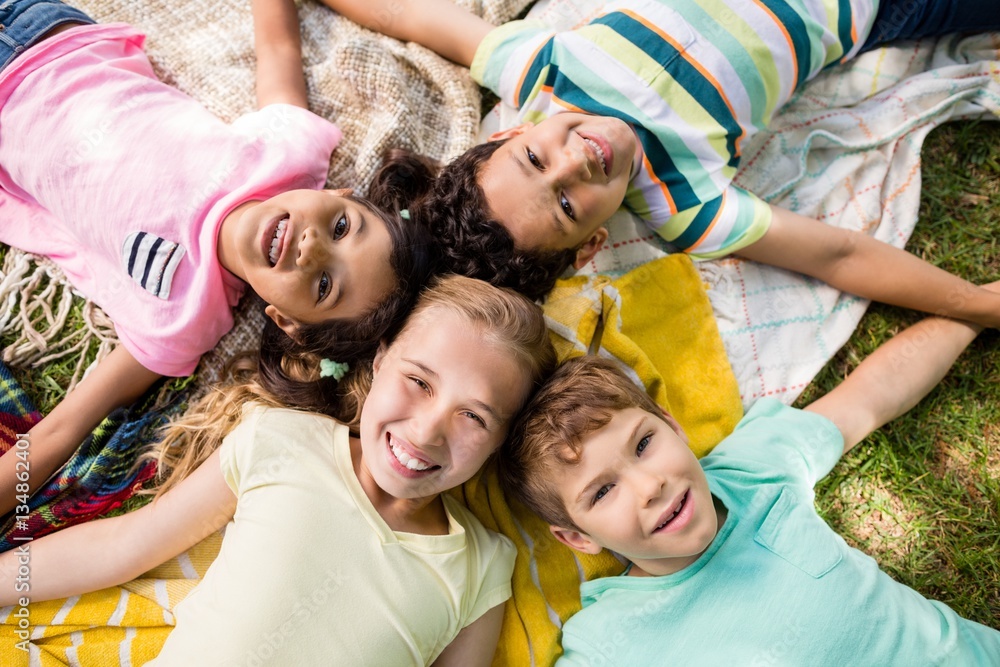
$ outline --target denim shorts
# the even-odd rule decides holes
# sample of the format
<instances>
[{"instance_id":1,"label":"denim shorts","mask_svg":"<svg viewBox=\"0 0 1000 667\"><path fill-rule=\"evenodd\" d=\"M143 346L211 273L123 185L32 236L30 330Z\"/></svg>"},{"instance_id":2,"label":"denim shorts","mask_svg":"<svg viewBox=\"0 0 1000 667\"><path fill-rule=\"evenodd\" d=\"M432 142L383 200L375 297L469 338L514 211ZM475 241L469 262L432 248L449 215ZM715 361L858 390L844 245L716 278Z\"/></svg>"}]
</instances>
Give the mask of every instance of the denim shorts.
<instances>
[{"instance_id":1,"label":"denim shorts","mask_svg":"<svg viewBox=\"0 0 1000 667\"><path fill-rule=\"evenodd\" d=\"M81 11L58 0L0 0L0 70L5 67L48 32L59 25L69 22L91 24L96 22Z\"/></svg>"},{"instance_id":2,"label":"denim shorts","mask_svg":"<svg viewBox=\"0 0 1000 667\"><path fill-rule=\"evenodd\" d=\"M872 29L861 51L866 51L891 41L916 39L953 33L981 33L1000 29L1000 0L881 0Z\"/></svg>"}]
</instances>

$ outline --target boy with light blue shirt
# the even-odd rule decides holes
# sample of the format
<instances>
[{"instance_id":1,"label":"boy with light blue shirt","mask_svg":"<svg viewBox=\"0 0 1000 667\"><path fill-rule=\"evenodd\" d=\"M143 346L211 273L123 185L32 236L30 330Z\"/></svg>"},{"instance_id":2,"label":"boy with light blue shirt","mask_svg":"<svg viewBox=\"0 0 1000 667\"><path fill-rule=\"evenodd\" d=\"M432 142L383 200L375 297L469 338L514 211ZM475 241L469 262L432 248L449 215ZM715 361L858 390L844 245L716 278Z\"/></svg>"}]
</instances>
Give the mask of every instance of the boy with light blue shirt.
<instances>
[{"instance_id":1,"label":"boy with light blue shirt","mask_svg":"<svg viewBox=\"0 0 1000 667\"><path fill-rule=\"evenodd\" d=\"M586 582L580 589L584 608L563 626L561 665L741 664L748 665L1000 665L1000 632L962 618L944 604L927 599L883 573L873 559L848 545L815 513L813 487L845 453L879 427L907 410L930 391L981 329L977 325L931 317L906 330L870 356L837 388L801 411L767 398L756 403L730 436L699 462L688 448L682 428L609 361L586 356L566 363L529 404L500 458L503 486L551 524L552 533L564 544L588 554L608 548L631 561L622 575Z\"/></svg>"}]
</instances>

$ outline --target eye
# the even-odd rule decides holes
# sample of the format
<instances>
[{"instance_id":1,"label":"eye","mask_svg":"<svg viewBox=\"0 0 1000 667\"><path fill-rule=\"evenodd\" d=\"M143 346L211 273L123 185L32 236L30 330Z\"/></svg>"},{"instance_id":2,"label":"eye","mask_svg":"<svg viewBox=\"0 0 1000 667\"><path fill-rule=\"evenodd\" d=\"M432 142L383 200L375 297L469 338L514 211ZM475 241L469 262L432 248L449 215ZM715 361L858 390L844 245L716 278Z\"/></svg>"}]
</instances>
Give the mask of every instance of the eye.
<instances>
[{"instance_id":1,"label":"eye","mask_svg":"<svg viewBox=\"0 0 1000 667\"><path fill-rule=\"evenodd\" d=\"M604 497L608 494L613 487L613 484L605 484L596 491L598 492L595 493L591 504L593 505L600 501Z\"/></svg>"},{"instance_id":2,"label":"eye","mask_svg":"<svg viewBox=\"0 0 1000 667\"><path fill-rule=\"evenodd\" d=\"M563 211L567 216L570 220L575 220L574 212L572 206L568 200L564 195L560 194L560 205Z\"/></svg>"},{"instance_id":3,"label":"eye","mask_svg":"<svg viewBox=\"0 0 1000 667\"><path fill-rule=\"evenodd\" d=\"M346 216L342 216L334 223L333 234L333 240L339 240L347 234L350 228L350 223Z\"/></svg>"},{"instance_id":4,"label":"eye","mask_svg":"<svg viewBox=\"0 0 1000 667\"><path fill-rule=\"evenodd\" d=\"M638 443L636 449L636 456L641 455L650 443L651 441L651 435L645 435Z\"/></svg>"},{"instance_id":5,"label":"eye","mask_svg":"<svg viewBox=\"0 0 1000 667\"><path fill-rule=\"evenodd\" d=\"M422 391L429 394L429 387L423 380L418 377L414 376L410 376L409 379Z\"/></svg>"},{"instance_id":6,"label":"eye","mask_svg":"<svg viewBox=\"0 0 1000 667\"><path fill-rule=\"evenodd\" d=\"M484 420L480 416L475 413L470 411L463 412L463 414L478 423L481 427L486 428L486 424Z\"/></svg>"},{"instance_id":7,"label":"eye","mask_svg":"<svg viewBox=\"0 0 1000 667\"><path fill-rule=\"evenodd\" d=\"M537 156L529 149L526 149L526 154L528 159L532 166L539 170L543 170L544 168Z\"/></svg>"},{"instance_id":8,"label":"eye","mask_svg":"<svg viewBox=\"0 0 1000 667\"><path fill-rule=\"evenodd\" d=\"M318 301L322 301L326 297L330 290L330 279L327 273L324 272L321 276L318 287Z\"/></svg>"}]
</instances>

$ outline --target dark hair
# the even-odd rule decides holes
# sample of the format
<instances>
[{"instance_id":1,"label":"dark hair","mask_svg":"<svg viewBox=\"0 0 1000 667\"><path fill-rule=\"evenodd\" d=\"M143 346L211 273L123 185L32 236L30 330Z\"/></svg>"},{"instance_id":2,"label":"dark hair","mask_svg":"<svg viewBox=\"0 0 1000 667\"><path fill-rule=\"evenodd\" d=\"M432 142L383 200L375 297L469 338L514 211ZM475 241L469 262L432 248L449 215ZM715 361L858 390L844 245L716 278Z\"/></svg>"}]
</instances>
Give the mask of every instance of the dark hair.
<instances>
[{"instance_id":1,"label":"dark hair","mask_svg":"<svg viewBox=\"0 0 1000 667\"><path fill-rule=\"evenodd\" d=\"M412 219L427 227L438 248L442 270L480 279L501 287L508 287L536 300L542 299L552 288L556 280L572 263L576 255L575 249L548 251L527 251L517 249L510 234L494 217L478 179L483 165L504 142L494 141L477 145L442 168L430 159L402 149L395 149L388 154L373 183L371 197L379 206L396 209L408 208Z\"/></svg>"},{"instance_id":2,"label":"dark hair","mask_svg":"<svg viewBox=\"0 0 1000 667\"><path fill-rule=\"evenodd\" d=\"M622 371L621 366L614 361L594 356L582 356L564 362L530 400L514 424L498 458L498 476L505 493L521 502L548 523L571 529L578 529L568 512L553 478L555 471L578 465L582 453L583 441L589 435L607 425L616 413L631 408L639 408L661 419L665 417L662 409Z\"/></svg>"},{"instance_id":3,"label":"dark hair","mask_svg":"<svg viewBox=\"0 0 1000 667\"><path fill-rule=\"evenodd\" d=\"M391 241L390 266L397 280L396 288L366 315L353 319L301 325L294 340L267 317L258 356L259 384L279 402L296 408L320 412L331 416L346 424L354 423L360 408L343 388L350 384L330 377L319 377L320 360L324 358L348 364L350 375L366 371L382 339L390 339L397 333L422 289L436 270L434 246L425 228L402 218L396 213L389 213L360 197L348 197L368 208L385 222Z\"/></svg>"}]
</instances>

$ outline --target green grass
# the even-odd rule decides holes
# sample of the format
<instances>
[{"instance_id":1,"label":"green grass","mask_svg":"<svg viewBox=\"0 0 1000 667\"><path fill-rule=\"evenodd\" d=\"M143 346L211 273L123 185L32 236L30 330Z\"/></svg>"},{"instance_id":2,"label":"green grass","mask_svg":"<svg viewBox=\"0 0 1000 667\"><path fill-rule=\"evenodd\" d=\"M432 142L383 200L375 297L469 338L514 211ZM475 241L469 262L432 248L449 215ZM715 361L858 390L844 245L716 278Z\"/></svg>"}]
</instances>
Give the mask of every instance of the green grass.
<instances>
[{"instance_id":1,"label":"green grass","mask_svg":"<svg viewBox=\"0 0 1000 667\"><path fill-rule=\"evenodd\" d=\"M11 370L23 389L32 399L37 409L46 415L63 398L77 366L79 355L74 354L36 368L11 367ZM82 313L84 302L80 299L74 299L64 331L72 331L82 328L84 324ZM98 344L95 340L85 354L85 368L96 359ZM0 350L11 344L15 337L6 331L0 337ZM0 244L0 266L7 252L7 247Z\"/></svg>"},{"instance_id":2,"label":"green grass","mask_svg":"<svg viewBox=\"0 0 1000 667\"><path fill-rule=\"evenodd\" d=\"M880 430L851 452L817 488L817 503L828 522L853 545L872 555L890 575L929 597L943 601L961 615L993 627L1000 627L1000 350L1000 337L994 329L981 335L932 394L908 414ZM1000 123L952 123L933 131L922 149L923 177L920 218L907 249L934 264L977 283L1000 279L1000 258L996 246L1000 230ZM850 341L816 378L796 405L802 406L833 388L873 349L920 317L912 312L873 304Z\"/></svg>"}]
</instances>

